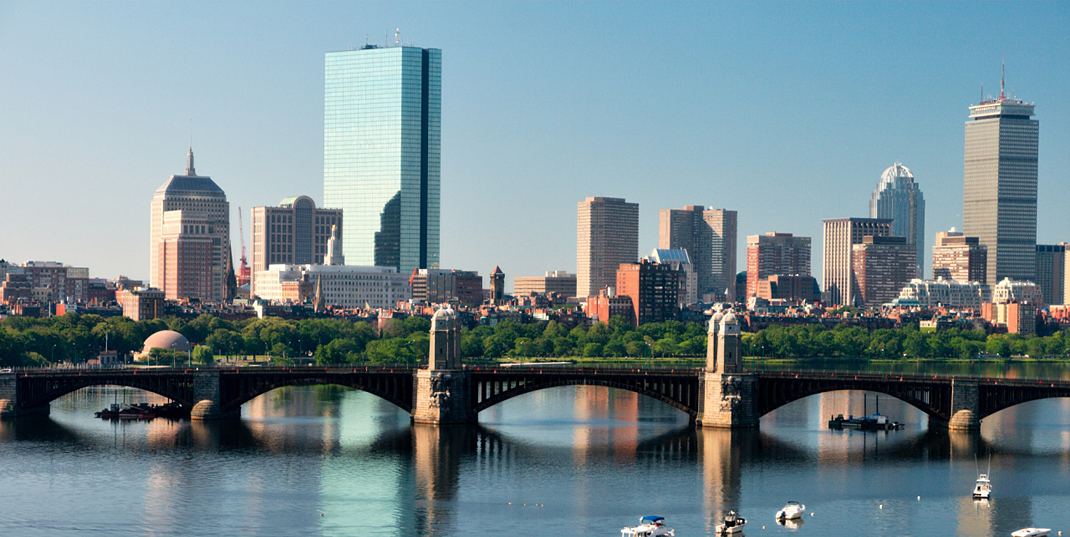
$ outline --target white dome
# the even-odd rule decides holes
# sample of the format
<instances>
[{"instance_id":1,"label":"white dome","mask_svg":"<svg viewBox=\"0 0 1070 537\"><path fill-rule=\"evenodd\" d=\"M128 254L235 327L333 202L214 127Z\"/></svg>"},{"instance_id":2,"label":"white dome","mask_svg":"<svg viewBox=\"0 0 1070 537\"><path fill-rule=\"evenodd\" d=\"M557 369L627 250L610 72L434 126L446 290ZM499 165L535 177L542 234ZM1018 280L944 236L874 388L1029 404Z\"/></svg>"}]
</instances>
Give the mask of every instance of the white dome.
<instances>
[{"instance_id":1,"label":"white dome","mask_svg":"<svg viewBox=\"0 0 1070 537\"><path fill-rule=\"evenodd\" d=\"M908 168L897 162L883 172L881 176L881 182L894 182L895 179L900 178L905 178L914 179L914 176Z\"/></svg>"},{"instance_id":2,"label":"white dome","mask_svg":"<svg viewBox=\"0 0 1070 537\"><path fill-rule=\"evenodd\" d=\"M722 319L724 314L720 311L716 311L711 317L708 326L708 333L716 333L718 330Z\"/></svg>"},{"instance_id":3,"label":"white dome","mask_svg":"<svg viewBox=\"0 0 1070 537\"><path fill-rule=\"evenodd\" d=\"M431 330L445 330L452 329L457 317L452 308L439 308L431 318Z\"/></svg>"},{"instance_id":4,"label":"white dome","mask_svg":"<svg viewBox=\"0 0 1070 537\"><path fill-rule=\"evenodd\" d=\"M154 348L158 348L166 350L173 350L179 352L186 352L191 350L191 346L186 337L176 331L168 330L163 330L153 334L145 340L143 347L142 352L147 352Z\"/></svg>"}]
</instances>

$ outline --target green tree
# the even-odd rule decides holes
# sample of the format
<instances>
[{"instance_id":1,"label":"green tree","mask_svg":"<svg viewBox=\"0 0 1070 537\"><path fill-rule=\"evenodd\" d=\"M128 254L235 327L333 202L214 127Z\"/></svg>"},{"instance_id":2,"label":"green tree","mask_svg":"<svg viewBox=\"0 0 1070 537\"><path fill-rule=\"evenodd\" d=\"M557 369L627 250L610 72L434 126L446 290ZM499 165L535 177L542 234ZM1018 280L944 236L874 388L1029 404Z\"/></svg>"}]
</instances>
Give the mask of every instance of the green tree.
<instances>
[{"instance_id":1,"label":"green tree","mask_svg":"<svg viewBox=\"0 0 1070 537\"><path fill-rule=\"evenodd\" d=\"M195 363L206 365L211 365L214 361L214 357L210 347L203 345L198 345L193 348L192 358Z\"/></svg>"}]
</instances>

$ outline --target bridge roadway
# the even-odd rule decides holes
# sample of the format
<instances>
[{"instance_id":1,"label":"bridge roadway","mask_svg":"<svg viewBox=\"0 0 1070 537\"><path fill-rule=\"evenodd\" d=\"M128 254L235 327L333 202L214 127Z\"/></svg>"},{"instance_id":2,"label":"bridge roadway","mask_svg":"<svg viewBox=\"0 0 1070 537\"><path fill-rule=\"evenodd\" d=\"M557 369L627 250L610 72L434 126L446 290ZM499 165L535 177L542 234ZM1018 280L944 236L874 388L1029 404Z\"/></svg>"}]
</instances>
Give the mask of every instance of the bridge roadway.
<instances>
[{"instance_id":1,"label":"bridge roadway","mask_svg":"<svg viewBox=\"0 0 1070 537\"><path fill-rule=\"evenodd\" d=\"M391 365L346 367L272 367L29 369L0 374L0 417L47 413L50 401L84 387L102 385L130 386L162 395L206 417L238 417L242 403L278 387L297 385L336 384L372 393L413 414L418 400L416 374L425 367ZM1007 407L1041 398L1070 397L1070 380L985 378L932 375L807 370L803 371L754 371L742 373L757 378L757 392L743 404L753 405L758 417L796 400L826 392L845 390L863 390L886 394L904 401L927 413L934 424L975 428L981 419ZM657 399L697 418L701 415L707 377L703 368L579 367L526 365L517 367L466 365L459 372L467 386L464 405L472 415L511 398L542 389L573 385L596 385L628 390Z\"/></svg>"}]
</instances>

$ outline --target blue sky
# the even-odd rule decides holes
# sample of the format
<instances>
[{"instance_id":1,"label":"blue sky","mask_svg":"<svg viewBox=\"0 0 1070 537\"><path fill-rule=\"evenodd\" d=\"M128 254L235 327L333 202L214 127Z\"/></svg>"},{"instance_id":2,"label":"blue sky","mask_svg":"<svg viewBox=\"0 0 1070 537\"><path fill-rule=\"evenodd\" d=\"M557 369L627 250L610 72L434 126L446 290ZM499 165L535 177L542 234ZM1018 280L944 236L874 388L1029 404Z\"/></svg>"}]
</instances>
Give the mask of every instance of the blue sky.
<instances>
[{"instance_id":1,"label":"blue sky","mask_svg":"<svg viewBox=\"0 0 1070 537\"><path fill-rule=\"evenodd\" d=\"M867 215L869 197L882 171L897 160L912 169L925 195L927 248L938 231L961 226L964 121L982 91L998 94L1000 56L1006 54L1008 91L1036 104L1040 128L1039 242L1070 241L1070 2L928 3L425 2L0 2L0 257L13 261L56 260L90 268L92 276L148 277L149 206L154 191L169 175L183 172L191 129L198 173L212 176L227 193L237 231L237 207L273 205L286 196L307 194L322 203L323 53L392 39L397 27L404 43L443 50L442 207L442 266L489 272L499 264L509 277L575 269L576 202L589 195L624 197L640 204L640 254L657 245L657 210L695 204L739 210L739 268L745 270L745 236L775 230L813 237L813 273L820 278L821 218Z\"/></svg>"}]
</instances>

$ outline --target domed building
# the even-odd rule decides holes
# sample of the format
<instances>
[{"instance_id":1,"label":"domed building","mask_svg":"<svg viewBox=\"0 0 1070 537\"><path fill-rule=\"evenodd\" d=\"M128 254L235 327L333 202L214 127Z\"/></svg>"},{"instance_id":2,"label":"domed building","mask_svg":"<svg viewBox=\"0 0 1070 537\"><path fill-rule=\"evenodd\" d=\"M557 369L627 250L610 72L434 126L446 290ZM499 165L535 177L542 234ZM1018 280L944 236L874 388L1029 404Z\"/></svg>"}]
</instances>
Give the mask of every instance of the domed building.
<instances>
[{"instance_id":1,"label":"domed building","mask_svg":"<svg viewBox=\"0 0 1070 537\"><path fill-rule=\"evenodd\" d=\"M897 162L883 172L877 187L873 193L870 204L870 218L892 218L891 235L906 238L906 243L915 245L917 270L916 277L923 278L924 254L924 236L925 206L923 194L910 169Z\"/></svg>"},{"instance_id":2,"label":"domed building","mask_svg":"<svg viewBox=\"0 0 1070 537\"><path fill-rule=\"evenodd\" d=\"M150 336L145 340L141 353L135 355L138 360L148 356L149 352L154 348L159 348L168 351L173 351L179 353L185 353L192 350L192 346L184 335L178 332L170 330L163 330L155 333Z\"/></svg>"}]
</instances>

